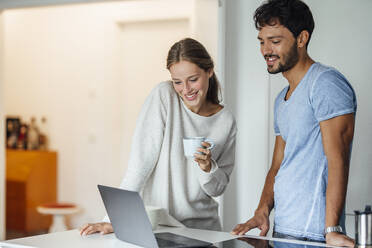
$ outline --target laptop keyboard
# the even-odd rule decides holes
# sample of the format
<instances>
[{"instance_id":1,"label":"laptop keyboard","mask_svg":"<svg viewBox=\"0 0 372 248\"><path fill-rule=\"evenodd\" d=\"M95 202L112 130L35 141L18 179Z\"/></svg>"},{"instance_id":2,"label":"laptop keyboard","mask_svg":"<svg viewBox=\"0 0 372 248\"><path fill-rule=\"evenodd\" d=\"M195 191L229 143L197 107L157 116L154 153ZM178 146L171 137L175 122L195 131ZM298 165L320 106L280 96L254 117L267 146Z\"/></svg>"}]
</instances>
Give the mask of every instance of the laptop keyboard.
<instances>
[{"instance_id":1,"label":"laptop keyboard","mask_svg":"<svg viewBox=\"0 0 372 248\"><path fill-rule=\"evenodd\" d=\"M183 244L174 242L174 241L164 239L157 237L156 238L157 242L159 247L179 247L185 245Z\"/></svg>"},{"instance_id":2,"label":"laptop keyboard","mask_svg":"<svg viewBox=\"0 0 372 248\"><path fill-rule=\"evenodd\" d=\"M159 247L162 248L172 248L191 247L208 247L213 244L210 243L194 239L179 235L165 232L163 233L156 233L155 236L156 239Z\"/></svg>"}]
</instances>

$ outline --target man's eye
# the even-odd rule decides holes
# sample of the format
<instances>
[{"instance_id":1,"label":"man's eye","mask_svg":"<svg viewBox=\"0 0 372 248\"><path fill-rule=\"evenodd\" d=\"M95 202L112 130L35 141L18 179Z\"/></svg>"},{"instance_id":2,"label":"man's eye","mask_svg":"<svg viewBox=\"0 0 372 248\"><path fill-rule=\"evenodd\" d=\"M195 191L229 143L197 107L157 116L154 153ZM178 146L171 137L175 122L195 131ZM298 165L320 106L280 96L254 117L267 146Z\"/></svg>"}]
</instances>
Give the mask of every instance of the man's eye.
<instances>
[{"instance_id":1,"label":"man's eye","mask_svg":"<svg viewBox=\"0 0 372 248\"><path fill-rule=\"evenodd\" d=\"M261 41L260 44L261 45L263 45L265 43Z\"/></svg>"},{"instance_id":2,"label":"man's eye","mask_svg":"<svg viewBox=\"0 0 372 248\"><path fill-rule=\"evenodd\" d=\"M195 82L199 79L197 78L194 78L190 79L191 82Z\"/></svg>"},{"instance_id":3,"label":"man's eye","mask_svg":"<svg viewBox=\"0 0 372 248\"><path fill-rule=\"evenodd\" d=\"M273 44L279 44L281 42L279 41L272 41Z\"/></svg>"}]
</instances>

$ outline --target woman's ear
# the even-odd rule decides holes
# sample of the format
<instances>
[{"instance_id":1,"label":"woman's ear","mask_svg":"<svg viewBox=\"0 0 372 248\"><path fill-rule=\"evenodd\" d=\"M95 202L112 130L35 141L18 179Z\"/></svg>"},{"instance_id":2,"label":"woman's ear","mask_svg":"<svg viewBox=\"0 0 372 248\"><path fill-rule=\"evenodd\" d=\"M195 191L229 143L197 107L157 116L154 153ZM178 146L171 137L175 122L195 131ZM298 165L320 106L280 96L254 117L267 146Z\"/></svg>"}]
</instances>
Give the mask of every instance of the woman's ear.
<instances>
[{"instance_id":1,"label":"woman's ear","mask_svg":"<svg viewBox=\"0 0 372 248\"><path fill-rule=\"evenodd\" d=\"M208 78L211 78L212 77L214 73L214 69L212 68L211 68L207 71L208 75Z\"/></svg>"}]
</instances>

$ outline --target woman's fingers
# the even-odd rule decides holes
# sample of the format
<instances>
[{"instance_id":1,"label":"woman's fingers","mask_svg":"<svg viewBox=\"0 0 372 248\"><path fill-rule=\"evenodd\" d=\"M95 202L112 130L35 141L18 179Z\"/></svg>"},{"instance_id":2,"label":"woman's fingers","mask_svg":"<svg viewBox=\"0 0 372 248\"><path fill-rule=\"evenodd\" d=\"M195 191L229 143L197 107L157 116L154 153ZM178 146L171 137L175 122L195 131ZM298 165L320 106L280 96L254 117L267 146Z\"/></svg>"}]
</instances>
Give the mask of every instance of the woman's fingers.
<instances>
[{"instance_id":1,"label":"woman's fingers","mask_svg":"<svg viewBox=\"0 0 372 248\"><path fill-rule=\"evenodd\" d=\"M83 234L86 230L86 229L92 224L88 223L84 225L79 229L80 231L80 235L84 235Z\"/></svg>"},{"instance_id":2,"label":"woman's fingers","mask_svg":"<svg viewBox=\"0 0 372 248\"><path fill-rule=\"evenodd\" d=\"M103 231L101 231L102 234L106 234L114 232L113 231L113 229L111 223L105 223L103 227Z\"/></svg>"},{"instance_id":3,"label":"woman's fingers","mask_svg":"<svg viewBox=\"0 0 372 248\"><path fill-rule=\"evenodd\" d=\"M88 223L88 224L83 225L80 230L80 235L84 236L87 235L92 234L97 232L101 232L102 234L106 234L111 232L112 228L111 224L107 223L98 223L92 224ZM104 226L107 225L107 227Z\"/></svg>"},{"instance_id":4,"label":"woman's fingers","mask_svg":"<svg viewBox=\"0 0 372 248\"><path fill-rule=\"evenodd\" d=\"M206 142L202 142L202 145L207 148L208 148L212 145L210 143Z\"/></svg>"},{"instance_id":5,"label":"woman's fingers","mask_svg":"<svg viewBox=\"0 0 372 248\"><path fill-rule=\"evenodd\" d=\"M202 160L207 160L208 159L208 155L207 154L203 154L195 153L194 155L195 159Z\"/></svg>"},{"instance_id":6,"label":"woman's fingers","mask_svg":"<svg viewBox=\"0 0 372 248\"><path fill-rule=\"evenodd\" d=\"M85 229L81 231L81 235L84 236L88 234L88 231L89 233L92 228L92 224L89 224Z\"/></svg>"},{"instance_id":7,"label":"woman's fingers","mask_svg":"<svg viewBox=\"0 0 372 248\"><path fill-rule=\"evenodd\" d=\"M200 167L203 171L208 172L211 170L211 150L210 150L206 148L199 148L197 153L194 154L194 161L198 163ZM201 144L205 147L209 147L210 145L209 143L205 142L204 142Z\"/></svg>"},{"instance_id":8,"label":"woman's fingers","mask_svg":"<svg viewBox=\"0 0 372 248\"><path fill-rule=\"evenodd\" d=\"M208 149L200 148L199 147L197 151L200 153L195 153L194 156L195 158L205 160L210 159L211 155L211 151Z\"/></svg>"},{"instance_id":9,"label":"woman's fingers","mask_svg":"<svg viewBox=\"0 0 372 248\"><path fill-rule=\"evenodd\" d=\"M95 226L92 225L88 227L84 233L84 235L88 235L94 233L96 230Z\"/></svg>"}]
</instances>

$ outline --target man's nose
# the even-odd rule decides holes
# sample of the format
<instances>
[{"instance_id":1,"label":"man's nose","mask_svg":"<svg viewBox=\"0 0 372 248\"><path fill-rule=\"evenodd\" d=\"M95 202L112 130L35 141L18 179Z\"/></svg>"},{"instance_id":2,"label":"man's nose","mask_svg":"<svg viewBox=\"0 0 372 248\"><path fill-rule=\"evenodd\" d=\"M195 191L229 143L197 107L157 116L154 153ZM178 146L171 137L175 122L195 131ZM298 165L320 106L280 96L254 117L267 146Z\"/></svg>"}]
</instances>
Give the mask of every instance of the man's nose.
<instances>
[{"instance_id":1,"label":"man's nose","mask_svg":"<svg viewBox=\"0 0 372 248\"><path fill-rule=\"evenodd\" d=\"M264 56L272 54L272 49L270 45L269 44L266 44L262 45L262 53Z\"/></svg>"}]
</instances>

